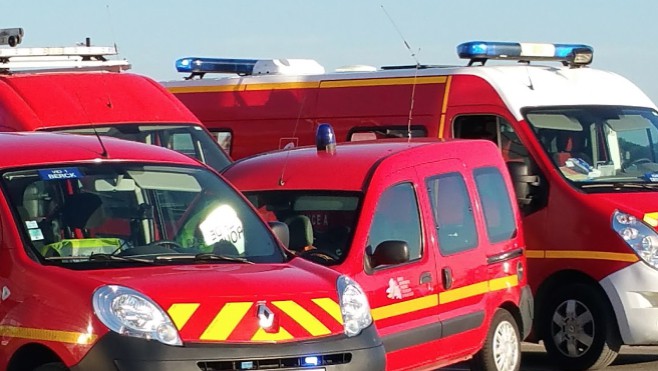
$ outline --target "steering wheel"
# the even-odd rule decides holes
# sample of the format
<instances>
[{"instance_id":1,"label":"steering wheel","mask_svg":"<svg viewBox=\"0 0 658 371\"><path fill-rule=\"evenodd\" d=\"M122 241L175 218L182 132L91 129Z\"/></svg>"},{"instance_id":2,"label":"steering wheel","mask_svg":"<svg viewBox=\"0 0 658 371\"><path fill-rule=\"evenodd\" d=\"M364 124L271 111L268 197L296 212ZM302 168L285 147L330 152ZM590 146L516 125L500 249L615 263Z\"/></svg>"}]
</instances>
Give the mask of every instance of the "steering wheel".
<instances>
[{"instance_id":1,"label":"steering wheel","mask_svg":"<svg viewBox=\"0 0 658 371\"><path fill-rule=\"evenodd\" d=\"M311 250L306 250L300 253L299 252L299 256L305 259L320 263L327 263L334 262L340 260L340 257L335 253L324 250L314 249L309 249Z\"/></svg>"},{"instance_id":2,"label":"steering wheel","mask_svg":"<svg viewBox=\"0 0 658 371\"><path fill-rule=\"evenodd\" d=\"M639 159L628 161L622 166L624 170L627 169L632 166L636 166L642 164L650 163L654 162L650 159L648 158L639 158Z\"/></svg>"},{"instance_id":3,"label":"steering wheel","mask_svg":"<svg viewBox=\"0 0 658 371\"><path fill-rule=\"evenodd\" d=\"M159 246L167 248L173 250L180 249L184 249L184 247L179 243L175 241L171 240L158 240L150 243L146 246Z\"/></svg>"}]
</instances>

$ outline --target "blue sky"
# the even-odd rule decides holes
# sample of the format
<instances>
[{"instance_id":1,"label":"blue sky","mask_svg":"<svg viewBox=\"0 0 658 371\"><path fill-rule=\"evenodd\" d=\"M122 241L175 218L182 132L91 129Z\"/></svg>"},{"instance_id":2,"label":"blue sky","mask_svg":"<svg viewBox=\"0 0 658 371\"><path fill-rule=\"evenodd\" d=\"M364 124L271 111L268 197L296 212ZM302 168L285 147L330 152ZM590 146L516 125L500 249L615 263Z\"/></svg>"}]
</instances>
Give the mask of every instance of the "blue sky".
<instances>
[{"instance_id":1,"label":"blue sky","mask_svg":"<svg viewBox=\"0 0 658 371\"><path fill-rule=\"evenodd\" d=\"M309 58L317 60L328 70L351 64L386 65L415 63L400 37L402 33L422 64L464 64L455 54L458 43L474 40L582 43L595 47L593 67L613 71L630 79L658 104L658 0L603 1L599 0L467 0L230 0L173 1L167 0L22 0L3 2L0 27L24 27L25 38L21 46L69 46L90 37L94 45L118 45L121 55L132 63L133 71L160 80L179 79L183 76L175 71L174 60L186 56L205 56L239 58Z\"/></svg>"}]
</instances>

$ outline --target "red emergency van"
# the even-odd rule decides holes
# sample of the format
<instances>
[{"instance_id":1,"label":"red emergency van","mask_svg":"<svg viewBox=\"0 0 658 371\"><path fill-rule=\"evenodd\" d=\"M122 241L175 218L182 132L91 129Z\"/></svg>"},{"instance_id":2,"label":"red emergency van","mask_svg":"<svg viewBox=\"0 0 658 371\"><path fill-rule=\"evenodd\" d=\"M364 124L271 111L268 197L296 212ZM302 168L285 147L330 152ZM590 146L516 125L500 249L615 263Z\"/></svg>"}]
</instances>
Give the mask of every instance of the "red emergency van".
<instances>
[{"instance_id":1,"label":"red emergency van","mask_svg":"<svg viewBox=\"0 0 658 371\"><path fill-rule=\"evenodd\" d=\"M218 170L230 163L230 159L196 117L170 93L149 77L123 72L131 66L124 60L108 59L117 54L115 47L77 46L53 48L10 48L0 49L0 131L32 131L37 130L67 132L109 136L163 146L180 151L205 163Z\"/></svg>"},{"instance_id":2,"label":"red emergency van","mask_svg":"<svg viewBox=\"0 0 658 371\"><path fill-rule=\"evenodd\" d=\"M238 77L190 79L165 84L214 132L232 138L231 152L235 158L270 149L313 143L315 128L324 121L333 124L338 142L389 137L487 138L498 145L509 166L521 208L528 247L529 281L536 298L533 340L542 340L559 369L583 369L601 367L613 362L621 345L658 345L658 197L658 113L653 102L631 82L617 74L589 67L594 51L587 45L472 42L459 45L458 54L469 61L467 66L453 67L429 66L386 67L375 71L324 73L309 71L279 73L273 68L244 68ZM197 76L213 70L202 57L181 59L181 69Z\"/></svg>"},{"instance_id":3,"label":"red emergency van","mask_svg":"<svg viewBox=\"0 0 658 371\"><path fill-rule=\"evenodd\" d=\"M385 357L383 346L371 319L367 298L361 288L351 279L325 267L295 257L278 242L287 239L287 227L272 222L278 240L248 201L222 178L198 161L164 148L112 138L50 133L0 133L0 339L0 369L9 371L114 370L365 370L384 369Z\"/></svg>"},{"instance_id":4,"label":"red emergency van","mask_svg":"<svg viewBox=\"0 0 658 371\"><path fill-rule=\"evenodd\" d=\"M398 370L430 370L474 357L472 367L478 370L519 370L521 357L520 342L531 329L532 295L527 283L524 239L511 181L497 148L488 141L440 141L423 140L340 144L327 152L308 147L270 153L239 160L225 170L224 175L253 202L265 218L286 222L290 231L289 248L300 256L332 268L351 277L363 287L372 307L372 315L387 352L387 369Z\"/></svg>"}]
</instances>

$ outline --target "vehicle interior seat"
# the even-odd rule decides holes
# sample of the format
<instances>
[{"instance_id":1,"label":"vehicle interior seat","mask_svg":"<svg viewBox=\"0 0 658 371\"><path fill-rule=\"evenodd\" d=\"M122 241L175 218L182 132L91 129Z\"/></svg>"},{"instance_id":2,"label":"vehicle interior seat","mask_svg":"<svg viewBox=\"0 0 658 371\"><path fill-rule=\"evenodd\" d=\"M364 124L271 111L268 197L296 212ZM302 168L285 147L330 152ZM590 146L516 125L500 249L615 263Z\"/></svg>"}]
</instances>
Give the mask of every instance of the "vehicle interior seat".
<instances>
[{"instance_id":1,"label":"vehicle interior seat","mask_svg":"<svg viewBox=\"0 0 658 371\"><path fill-rule=\"evenodd\" d=\"M309 217L305 215L296 215L288 218L284 221L288 226L290 239L289 242L289 249L298 252L302 252L313 247L314 238L313 237L313 230L311 221Z\"/></svg>"}]
</instances>

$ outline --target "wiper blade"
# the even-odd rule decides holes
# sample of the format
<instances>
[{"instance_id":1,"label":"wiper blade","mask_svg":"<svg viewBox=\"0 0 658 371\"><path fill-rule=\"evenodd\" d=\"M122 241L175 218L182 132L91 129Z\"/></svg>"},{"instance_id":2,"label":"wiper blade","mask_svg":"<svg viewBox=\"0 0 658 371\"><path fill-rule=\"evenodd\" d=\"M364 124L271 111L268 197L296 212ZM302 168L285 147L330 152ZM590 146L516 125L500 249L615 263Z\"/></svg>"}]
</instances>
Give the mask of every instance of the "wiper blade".
<instances>
[{"instance_id":1,"label":"wiper blade","mask_svg":"<svg viewBox=\"0 0 658 371\"><path fill-rule=\"evenodd\" d=\"M62 261L66 260L89 261L114 261L131 262L135 262L151 264L156 264L153 260L133 257L122 256L104 253L96 253L91 255L71 256L57 256L45 257L45 260L50 261Z\"/></svg>"},{"instance_id":2,"label":"wiper blade","mask_svg":"<svg viewBox=\"0 0 658 371\"><path fill-rule=\"evenodd\" d=\"M254 262L250 261L245 258L239 257L235 257L223 255L212 253L199 253L194 256L194 260L197 261L218 260L236 262L250 264L255 264Z\"/></svg>"},{"instance_id":3,"label":"wiper blade","mask_svg":"<svg viewBox=\"0 0 658 371\"><path fill-rule=\"evenodd\" d=\"M615 182L613 183L594 183L584 184L580 186L583 188L610 188L621 189L625 188L642 189L647 189L654 190L658 189L658 184L650 183L626 182Z\"/></svg>"}]
</instances>

